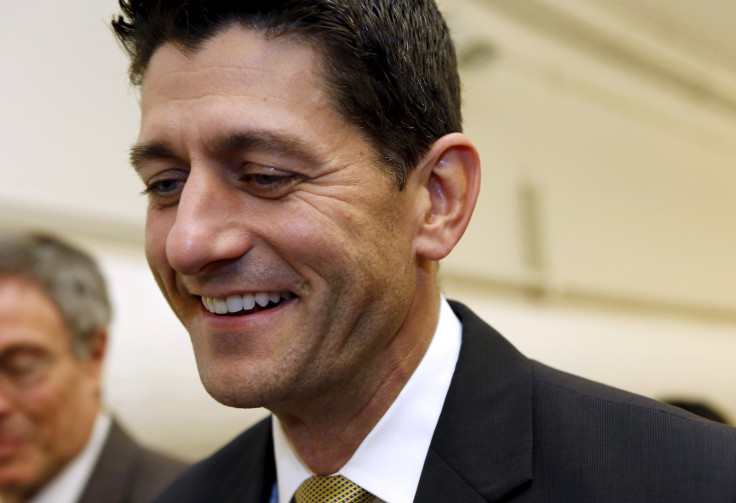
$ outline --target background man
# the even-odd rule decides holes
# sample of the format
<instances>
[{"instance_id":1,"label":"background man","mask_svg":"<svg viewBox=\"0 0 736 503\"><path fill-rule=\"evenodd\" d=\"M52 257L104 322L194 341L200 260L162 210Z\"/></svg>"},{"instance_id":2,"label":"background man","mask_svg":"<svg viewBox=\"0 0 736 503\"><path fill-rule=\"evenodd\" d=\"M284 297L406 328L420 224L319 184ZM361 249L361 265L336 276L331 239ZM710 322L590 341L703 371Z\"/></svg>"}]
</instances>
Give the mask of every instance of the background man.
<instances>
[{"instance_id":1,"label":"background man","mask_svg":"<svg viewBox=\"0 0 736 503\"><path fill-rule=\"evenodd\" d=\"M54 503L149 502L185 467L181 463L140 447L100 408L101 373L105 354L111 310L104 280L95 262L87 255L50 236L7 234L0 236L0 498L3 503Z\"/></svg>"},{"instance_id":2,"label":"background man","mask_svg":"<svg viewBox=\"0 0 736 503\"><path fill-rule=\"evenodd\" d=\"M131 59L131 79L141 86L141 129L130 157L149 194L145 252L160 289L190 334L202 381L211 396L232 407L268 407L274 414L181 477L159 500L167 502L252 501L330 501L317 494L349 492L363 501L411 502L486 501L691 501L732 502L736 495L736 432L651 401L584 381L527 360L465 307L441 298L436 263L449 253L466 229L478 193L480 170L476 149L461 132L459 80L454 50L444 20L431 0L157 1L120 2L124 13L112 23Z\"/></svg>"}]
</instances>

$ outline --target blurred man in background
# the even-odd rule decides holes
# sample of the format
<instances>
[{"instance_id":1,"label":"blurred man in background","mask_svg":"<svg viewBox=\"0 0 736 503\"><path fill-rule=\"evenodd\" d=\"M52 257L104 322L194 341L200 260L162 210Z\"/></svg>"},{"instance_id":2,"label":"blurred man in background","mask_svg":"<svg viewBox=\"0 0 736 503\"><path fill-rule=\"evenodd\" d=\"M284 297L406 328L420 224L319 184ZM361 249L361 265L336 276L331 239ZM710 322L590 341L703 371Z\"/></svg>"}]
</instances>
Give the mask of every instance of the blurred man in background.
<instances>
[{"instance_id":1,"label":"blurred man in background","mask_svg":"<svg viewBox=\"0 0 736 503\"><path fill-rule=\"evenodd\" d=\"M87 255L52 237L42 235L0 234L0 502L5 503L147 503L185 467L182 463L139 447L101 407L101 374L107 346L107 328L112 315L105 282L95 262Z\"/></svg>"}]
</instances>

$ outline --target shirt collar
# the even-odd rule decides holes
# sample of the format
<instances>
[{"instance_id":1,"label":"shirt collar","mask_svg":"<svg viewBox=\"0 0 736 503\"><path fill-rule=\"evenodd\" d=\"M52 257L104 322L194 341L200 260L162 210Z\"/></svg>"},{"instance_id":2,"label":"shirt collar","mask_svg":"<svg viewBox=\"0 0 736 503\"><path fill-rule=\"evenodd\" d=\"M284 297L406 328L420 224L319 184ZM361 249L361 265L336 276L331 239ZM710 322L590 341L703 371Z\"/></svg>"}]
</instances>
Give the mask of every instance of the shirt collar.
<instances>
[{"instance_id":1,"label":"shirt collar","mask_svg":"<svg viewBox=\"0 0 736 503\"><path fill-rule=\"evenodd\" d=\"M426 354L392 405L361 444L352 457L339 473L375 495L381 500L393 503L412 503L416 492L426 456L454 371L460 350L462 326L443 296L441 302L437 328ZM303 464L276 417L272 416L279 503L289 503L294 493L302 482L313 475Z\"/></svg>"},{"instance_id":2,"label":"shirt collar","mask_svg":"<svg viewBox=\"0 0 736 503\"><path fill-rule=\"evenodd\" d=\"M101 412L97 417L91 434L87 443L80 453L66 465L58 475L47 484L41 490L29 503L74 503L79 499L95 466L108 435L112 421L109 415Z\"/></svg>"}]
</instances>

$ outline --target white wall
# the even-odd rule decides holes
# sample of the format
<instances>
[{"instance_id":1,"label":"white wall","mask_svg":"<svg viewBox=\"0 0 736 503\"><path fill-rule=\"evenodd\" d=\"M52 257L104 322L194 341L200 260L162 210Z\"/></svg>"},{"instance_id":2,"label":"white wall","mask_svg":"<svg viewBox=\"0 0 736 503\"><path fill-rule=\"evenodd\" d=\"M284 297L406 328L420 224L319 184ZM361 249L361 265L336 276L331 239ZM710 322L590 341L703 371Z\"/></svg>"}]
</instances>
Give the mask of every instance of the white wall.
<instances>
[{"instance_id":1,"label":"white wall","mask_svg":"<svg viewBox=\"0 0 736 503\"><path fill-rule=\"evenodd\" d=\"M70 227L97 234L135 239L140 237L146 201L138 195L142 187L128 163L128 147L136 139L138 116L137 98L126 79L127 60L108 27L116 1L78 0L72 2L7 0L0 4L0 119L0 218L12 222L45 223Z\"/></svg>"},{"instance_id":2,"label":"white wall","mask_svg":"<svg viewBox=\"0 0 736 503\"><path fill-rule=\"evenodd\" d=\"M461 39L487 38L498 51L491 66L465 69L468 131L478 144L485 163L483 194L466 242L442 268L448 295L466 301L530 356L582 375L652 396L683 394L708 397L736 420L736 298L731 298L734 236L731 222L736 212L729 195L736 171L732 144L734 118L660 88L649 80L536 33L530 27L475 4L447 0L444 6L471 5L453 18ZM199 383L187 335L170 312L149 275L142 252L144 201L138 194L142 187L127 163L127 147L135 140L138 113L135 93L126 85L126 60L106 27L115 7L113 1L25 2L18 0L0 3L0 180L0 228L45 228L67 236L97 254L110 281L116 312L106 376L106 402L142 440L192 458L207 454L265 412L228 409L209 399ZM538 235L530 237L520 189L529 182L541 200ZM631 165L647 166L643 159L655 159L654 183L643 192L628 182ZM637 212L624 211L651 202L656 223L670 222L664 234L638 227ZM722 268L694 260L693 248L667 249L675 237L690 245L705 243ZM701 198L668 198L672 191L690 189L682 180L704 181ZM682 140L681 155L659 149L649 138L659 138L666 148ZM613 141L595 136L616 126ZM667 220L667 209L676 202L676 220ZM609 83L610 94L599 94L601 80ZM603 159L594 170L585 170L596 157ZM708 162L692 164L699 151ZM689 280L698 296L687 296ZM675 302L662 289L675 291ZM668 185L669 176L684 175ZM702 208L711 197L715 206Z\"/></svg>"}]
</instances>

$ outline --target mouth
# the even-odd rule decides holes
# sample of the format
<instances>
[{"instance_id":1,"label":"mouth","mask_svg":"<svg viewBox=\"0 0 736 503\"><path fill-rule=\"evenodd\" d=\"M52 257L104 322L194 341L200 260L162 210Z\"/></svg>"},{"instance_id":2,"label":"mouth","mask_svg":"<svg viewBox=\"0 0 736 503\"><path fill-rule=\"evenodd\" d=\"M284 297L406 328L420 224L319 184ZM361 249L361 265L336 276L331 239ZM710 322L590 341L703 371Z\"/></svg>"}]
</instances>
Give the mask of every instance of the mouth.
<instances>
[{"instance_id":1,"label":"mouth","mask_svg":"<svg viewBox=\"0 0 736 503\"><path fill-rule=\"evenodd\" d=\"M222 298L208 297L202 296L201 300L204 307L207 311L213 314L225 316L237 316L255 313L261 311L271 309L294 297L291 292L260 292L238 295L233 295Z\"/></svg>"},{"instance_id":2,"label":"mouth","mask_svg":"<svg viewBox=\"0 0 736 503\"><path fill-rule=\"evenodd\" d=\"M0 461L13 456L23 447L24 443L21 439L16 438L14 439L0 439Z\"/></svg>"}]
</instances>

